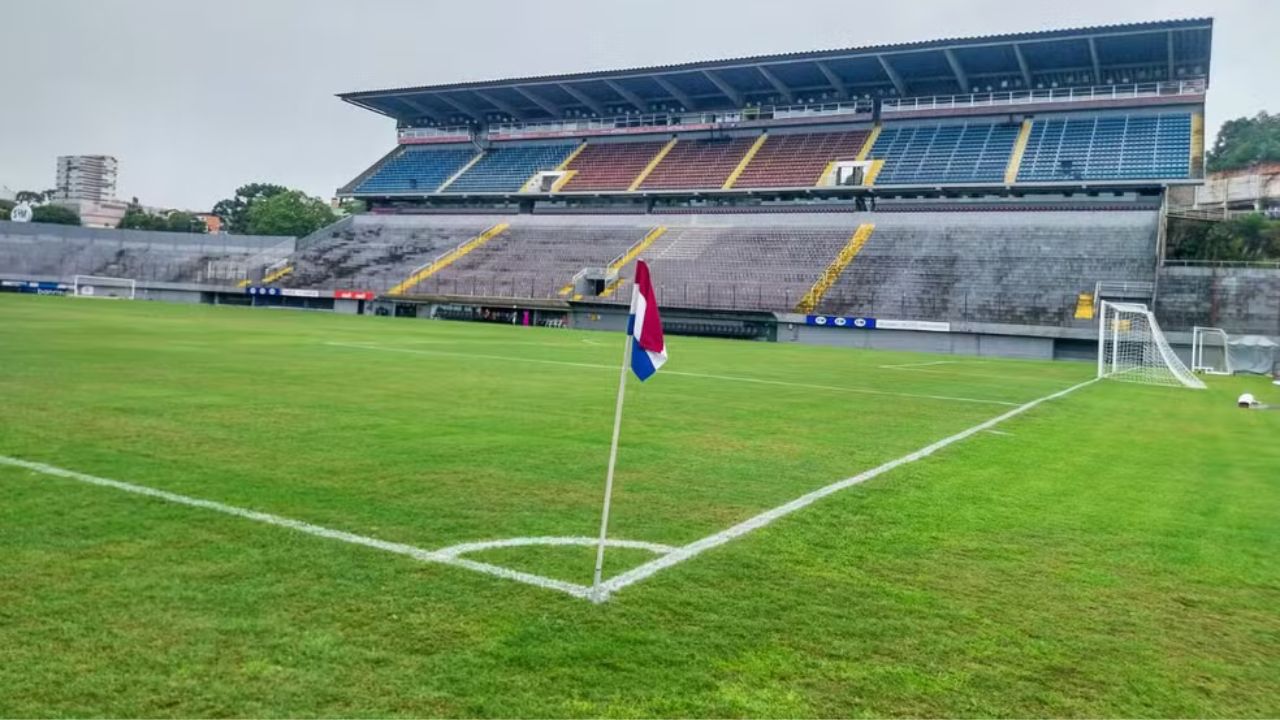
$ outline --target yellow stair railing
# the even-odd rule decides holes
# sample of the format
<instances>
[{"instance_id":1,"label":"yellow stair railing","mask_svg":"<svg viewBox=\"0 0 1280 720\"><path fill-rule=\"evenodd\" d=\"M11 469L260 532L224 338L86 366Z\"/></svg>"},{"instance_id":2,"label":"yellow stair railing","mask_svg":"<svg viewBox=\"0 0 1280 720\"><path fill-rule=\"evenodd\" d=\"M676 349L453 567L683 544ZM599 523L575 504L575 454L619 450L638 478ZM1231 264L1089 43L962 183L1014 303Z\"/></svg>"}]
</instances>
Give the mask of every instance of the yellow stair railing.
<instances>
[{"instance_id":1,"label":"yellow stair railing","mask_svg":"<svg viewBox=\"0 0 1280 720\"><path fill-rule=\"evenodd\" d=\"M264 284L269 284L278 280L290 274L294 271L294 267L292 265L288 265L264 276L261 282Z\"/></svg>"},{"instance_id":2,"label":"yellow stair railing","mask_svg":"<svg viewBox=\"0 0 1280 720\"><path fill-rule=\"evenodd\" d=\"M676 138L672 138L669 142L660 149L628 187L628 191L636 191L644 181L674 147L678 141Z\"/></svg>"},{"instance_id":3,"label":"yellow stair railing","mask_svg":"<svg viewBox=\"0 0 1280 720\"><path fill-rule=\"evenodd\" d=\"M390 289L388 295L400 295L455 262L502 233L510 227L510 223L500 223L486 230L482 233L437 258L436 260L414 272L409 278Z\"/></svg>"},{"instance_id":4,"label":"yellow stair railing","mask_svg":"<svg viewBox=\"0 0 1280 720\"><path fill-rule=\"evenodd\" d=\"M767 140L769 135L762 133L747 151L737 166L731 173L723 184L721 189L727 190L731 189L751 161L759 151Z\"/></svg>"},{"instance_id":5,"label":"yellow stair railing","mask_svg":"<svg viewBox=\"0 0 1280 720\"><path fill-rule=\"evenodd\" d=\"M1204 173L1205 141L1205 126L1203 113L1192 113L1191 120L1191 146L1190 150L1191 156L1190 161L1191 177L1196 178L1202 177Z\"/></svg>"},{"instance_id":6,"label":"yellow stair railing","mask_svg":"<svg viewBox=\"0 0 1280 720\"><path fill-rule=\"evenodd\" d=\"M871 130L867 136L855 159L858 161L865 161L870 153L882 130L882 126L877 123Z\"/></svg>"},{"instance_id":7,"label":"yellow stair railing","mask_svg":"<svg viewBox=\"0 0 1280 720\"><path fill-rule=\"evenodd\" d=\"M658 226L649 231L644 238L633 246L621 256L608 266L610 271L619 271L637 257L668 231L666 226ZM619 277L607 285L598 297L609 297L625 282L624 278Z\"/></svg>"},{"instance_id":8,"label":"yellow stair railing","mask_svg":"<svg viewBox=\"0 0 1280 720\"><path fill-rule=\"evenodd\" d=\"M1005 171L1004 179L1005 185L1011 185L1016 182L1022 160L1026 151L1032 127L1032 120L1024 119L1022 124Z\"/></svg>"},{"instance_id":9,"label":"yellow stair railing","mask_svg":"<svg viewBox=\"0 0 1280 720\"><path fill-rule=\"evenodd\" d=\"M818 305L826 293L856 256L872 235L875 225L868 223L859 226L846 244L818 278L796 307L797 312L807 314L812 312Z\"/></svg>"}]
</instances>

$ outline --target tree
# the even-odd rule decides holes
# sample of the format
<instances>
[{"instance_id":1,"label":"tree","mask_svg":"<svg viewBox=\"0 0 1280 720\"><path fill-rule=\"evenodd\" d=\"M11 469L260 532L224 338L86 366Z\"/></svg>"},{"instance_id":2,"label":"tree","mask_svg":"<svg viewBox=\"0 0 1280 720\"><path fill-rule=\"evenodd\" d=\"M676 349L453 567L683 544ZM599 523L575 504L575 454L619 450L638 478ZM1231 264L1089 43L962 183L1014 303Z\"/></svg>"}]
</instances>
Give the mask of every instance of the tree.
<instances>
[{"instance_id":1,"label":"tree","mask_svg":"<svg viewBox=\"0 0 1280 720\"><path fill-rule=\"evenodd\" d=\"M367 203L363 200L352 198L348 198L341 201L339 205L339 212L346 215L354 215L363 213L367 211Z\"/></svg>"},{"instance_id":2,"label":"tree","mask_svg":"<svg viewBox=\"0 0 1280 720\"><path fill-rule=\"evenodd\" d=\"M16 206L15 202L7 200L0 200L0 221L9 220L12 208Z\"/></svg>"},{"instance_id":3,"label":"tree","mask_svg":"<svg viewBox=\"0 0 1280 720\"><path fill-rule=\"evenodd\" d=\"M284 186L267 183L250 183L238 188L232 198L221 200L213 207L213 213L221 218L227 232L239 234L248 233L250 207L257 202L289 191Z\"/></svg>"},{"instance_id":4,"label":"tree","mask_svg":"<svg viewBox=\"0 0 1280 720\"><path fill-rule=\"evenodd\" d=\"M166 229L172 232L178 232L202 234L207 232L207 224L200 218L190 213L175 210L170 212L166 219Z\"/></svg>"},{"instance_id":5,"label":"tree","mask_svg":"<svg viewBox=\"0 0 1280 720\"><path fill-rule=\"evenodd\" d=\"M33 207L32 222L68 225L80 225L80 216L74 211L61 205L47 204Z\"/></svg>"},{"instance_id":6,"label":"tree","mask_svg":"<svg viewBox=\"0 0 1280 720\"><path fill-rule=\"evenodd\" d=\"M1248 261L1280 259L1280 221L1269 220L1261 214L1254 213L1222 222L1211 222L1188 220L1171 220L1169 224L1169 257L1176 259L1230 261Z\"/></svg>"},{"instance_id":7,"label":"tree","mask_svg":"<svg viewBox=\"0 0 1280 720\"><path fill-rule=\"evenodd\" d=\"M174 210L170 210L163 214L154 214L147 211L138 204L136 197L126 210L125 214L117 226L120 229L181 232L188 233L207 233L207 227L203 220L190 213Z\"/></svg>"},{"instance_id":8,"label":"tree","mask_svg":"<svg viewBox=\"0 0 1280 720\"><path fill-rule=\"evenodd\" d=\"M302 237L336 221L337 217L329 205L319 198L309 197L301 191L291 190L255 201L249 206L247 228L248 234Z\"/></svg>"},{"instance_id":9,"label":"tree","mask_svg":"<svg viewBox=\"0 0 1280 720\"><path fill-rule=\"evenodd\" d=\"M1213 147L1207 155L1207 170L1214 172L1247 168L1257 163L1280 162L1280 115L1271 115L1265 112L1261 112L1253 118L1243 117L1225 122L1219 131Z\"/></svg>"},{"instance_id":10,"label":"tree","mask_svg":"<svg viewBox=\"0 0 1280 720\"><path fill-rule=\"evenodd\" d=\"M121 229L140 230L162 230L167 228L164 218L149 213L135 203L129 206L117 227Z\"/></svg>"},{"instance_id":11,"label":"tree","mask_svg":"<svg viewBox=\"0 0 1280 720\"><path fill-rule=\"evenodd\" d=\"M43 203L48 199L52 199L51 195L46 198L47 193L52 193L55 191L32 191L25 190L16 192L15 198L18 203L25 202L33 204Z\"/></svg>"}]
</instances>

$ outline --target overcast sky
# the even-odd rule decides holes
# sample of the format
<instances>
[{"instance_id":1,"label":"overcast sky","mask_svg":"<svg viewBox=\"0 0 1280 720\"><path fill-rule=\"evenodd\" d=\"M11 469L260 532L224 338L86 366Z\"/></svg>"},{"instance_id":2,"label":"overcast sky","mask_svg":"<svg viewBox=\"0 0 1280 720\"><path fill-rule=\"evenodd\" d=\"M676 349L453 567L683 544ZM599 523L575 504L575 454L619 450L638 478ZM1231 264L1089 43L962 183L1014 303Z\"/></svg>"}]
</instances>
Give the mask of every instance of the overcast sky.
<instances>
[{"instance_id":1,"label":"overcast sky","mask_svg":"<svg viewBox=\"0 0 1280 720\"><path fill-rule=\"evenodd\" d=\"M326 198L394 145L394 121L336 100L334 92L661 64L738 56L1161 19L1212 16L1216 19L1208 113L1209 142L1224 119L1280 109L1280 40L1280 0L1163 0L1158 3L1106 0L897 0L875 3L862 0L543 0L539 2L400 0L0 0L0 67L5 68L0 113L0 184L15 190L52 188L57 154L109 154L120 158L119 195L153 205L205 210L245 181L276 181Z\"/></svg>"}]
</instances>

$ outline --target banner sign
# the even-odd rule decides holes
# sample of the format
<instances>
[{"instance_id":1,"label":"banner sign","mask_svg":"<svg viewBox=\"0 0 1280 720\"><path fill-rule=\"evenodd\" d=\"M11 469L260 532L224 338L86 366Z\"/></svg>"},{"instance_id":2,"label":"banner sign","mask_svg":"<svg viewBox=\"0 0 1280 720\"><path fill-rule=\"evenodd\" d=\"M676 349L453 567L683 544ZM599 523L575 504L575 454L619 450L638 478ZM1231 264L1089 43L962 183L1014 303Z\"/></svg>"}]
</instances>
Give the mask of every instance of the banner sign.
<instances>
[{"instance_id":1,"label":"banner sign","mask_svg":"<svg viewBox=\"0 0 1280 720\"><path fill-rule=\"evenodd\" d=\"M877 322L875 318L816 315L806 315L806 324L811 326L844 328L849 329L873 329L877 327Z\"/></svg>"},{"instance_id":2,"label":"banner sign","mask_svg":"<svg viewBox=\"0 0 1280 720\"><path fill-rule=\"evenodd\" d=\"M12 292L46 295L65 295L72 291L72 287L66 283L5 280L0 282L0 287Z\"/></svg>"},{"instance_id":3,"label":"banner sign","mask_svg":"<svg viewBox=\"0 0 1280 720\"><path fill-rule=\"evenodd\" d=\"M371 291L357 290L349 290L339 289L334 291L334 298L348 300L373 300L375 297L375 293Z\"/></svg>"},{"instance_id":4,"label":"banner sign","mask_svg":"<svg viewBox=\"0 0 1280 720\"><path fill-rule=\"evenodd\" d=\"M276 297L280 296L293 297L319 298L322 292L318 290L254 286L250 286L245 288L247 294L258 296L269 296Z\"/></svg>"},{"instance_id":5,"label":"banner sign","mask_svg":"<svg viewBox=\"0 0 1280 720\"><path fill-rule=\"evenodd\" d=\"M857 317L814 315L806 315L806 325L821 327L831 327L847 329L856 329L909 330L931 332L951 332L951 326L949 322L880 319L867 317Z\"/></svg>"},{"instance_id":6,"label":"banner sign","mask_svg":"<svg viewBox=\"0 0 1280 720\"><path fill-rule=\"evenodd\" d=\"M937 332L950 332L951 326L949 322L918 321L910 320L880 320L877 326L882 329L914 330L918 331Z\"/></svg>"}]
</instances>

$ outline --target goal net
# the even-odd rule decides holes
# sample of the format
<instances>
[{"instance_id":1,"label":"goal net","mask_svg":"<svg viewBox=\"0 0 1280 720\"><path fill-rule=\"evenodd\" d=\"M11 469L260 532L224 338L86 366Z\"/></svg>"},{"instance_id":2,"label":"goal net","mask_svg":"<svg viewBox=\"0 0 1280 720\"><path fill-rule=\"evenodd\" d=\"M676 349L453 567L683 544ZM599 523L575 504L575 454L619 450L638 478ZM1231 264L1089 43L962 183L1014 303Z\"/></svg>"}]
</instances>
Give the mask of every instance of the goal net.
<instances>
[{"instance_id":1,"label":"goal net","mask_svg":"<svg viewBox=\"0 0 1280 720\"><path fill-rule=\"evenodd\" d=\"M75 297L107 298L118 299L134 299L136 291L136 280L124 278L84 275L75 275L73 289Z\"/></svg>"},{"instance_id":2,"label":"goal net","mask_svg":"<svg viewBox=\"0 0 1280 720\"><path fill-rule=\"evenodd\" d=\"M1102 301L1099 320L1098 377L1139 383L1204 388L1204 383L1188 370L1169 345L1154 316L1145 305L1134 303L1115 303Z\"/></svg>"},{"instance_id":3,"label":"goal net","mask_svg":"<svg viewBox=\"0 0 1280 720\"><path fill-rule=\"evenodd\" d=\"M1218 375L1232 375L1232 369L1229 355L1228 338L1227 333L1219 328L1195 326L1193 330L1192 361L1191 370L1195 372Z\"/></svg>"}]
</instances>

